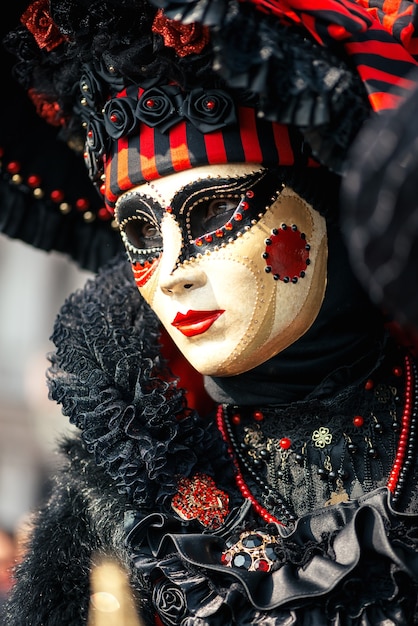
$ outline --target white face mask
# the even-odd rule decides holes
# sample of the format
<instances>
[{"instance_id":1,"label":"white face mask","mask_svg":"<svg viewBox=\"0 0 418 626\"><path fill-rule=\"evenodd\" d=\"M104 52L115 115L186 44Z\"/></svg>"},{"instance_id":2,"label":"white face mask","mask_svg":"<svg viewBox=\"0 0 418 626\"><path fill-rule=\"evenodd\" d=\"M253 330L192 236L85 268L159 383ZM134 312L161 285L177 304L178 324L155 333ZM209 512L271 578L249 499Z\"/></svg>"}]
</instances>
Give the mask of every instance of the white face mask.
<instances>
[{"instance_id":1,"label":"white face mask","mask_svg":"<svg viewBox=\"0 0 418 626\"><path fill-rule=\"evenodd\" d=\"M177 173L134 188L120 197L116 207L116 215L140 293L150 305L184 356L202 374L214 376L231 376L250 370L289 346L308 330L317 316L323 300L326 285L327 243L325 219L290 188L283 188L275 173L254 164L228 164L201 167Z\"/></svg>"}]
</instances>

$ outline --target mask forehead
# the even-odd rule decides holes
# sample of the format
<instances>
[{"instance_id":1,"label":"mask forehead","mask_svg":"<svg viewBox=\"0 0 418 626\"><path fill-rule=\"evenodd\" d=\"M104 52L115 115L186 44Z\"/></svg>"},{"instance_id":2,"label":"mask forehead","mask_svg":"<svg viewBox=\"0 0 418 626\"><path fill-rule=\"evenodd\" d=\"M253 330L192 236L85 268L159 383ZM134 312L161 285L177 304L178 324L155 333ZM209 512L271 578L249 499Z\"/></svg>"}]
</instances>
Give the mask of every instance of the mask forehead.
<instances>
[{"instance_id":1,"label":"mask forehead","mask_svg":"<svg viewBox=\"0 0 418 626\"><path fill-rule=\"evenodd\" d=\"M158 202L166 209L171 206L174 196L185 187L191 183L204 180L224 178L237 178L248 175L260 170L260 165L255 163L230 163L226 164L212 165L198 167L178 172L138 186L134 188L135 193L142 194L153 198Z\"/></svg>"}]
</instances>

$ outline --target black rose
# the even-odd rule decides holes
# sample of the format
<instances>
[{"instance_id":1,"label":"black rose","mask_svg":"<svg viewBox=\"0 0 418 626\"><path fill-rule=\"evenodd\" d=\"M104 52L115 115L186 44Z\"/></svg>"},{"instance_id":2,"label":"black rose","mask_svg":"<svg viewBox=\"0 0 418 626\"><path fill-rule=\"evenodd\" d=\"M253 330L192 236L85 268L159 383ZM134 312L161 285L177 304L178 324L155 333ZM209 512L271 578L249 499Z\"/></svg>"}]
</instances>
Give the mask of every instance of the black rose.
<instances>
[{"instance_id":1,"label":"black rose","mask_svg":"<svg viewBox=\"0 0 418 626\"><path fill-rule=\"evenodd\" d=\"M152 601L158 613L166 624L178 626L186 615L187 609L186 600L183 591L178 587L166 579L164 578L157 582L153 590Z\"/></svg>"},{"instance_id":2,"label":"black rose","mask_svg":"<svg viewBox=\"0 0 418 626\"><path fill-rule=\"evenodd\" d=\"M89 117L86 127L86 145L88 149L93 151L99 155L101 155L105 152L108 141L108 138L105 132L104 121L103 117L98 115L93 115Z\"/></svg>"},{"instance_id":3,"label":"black rose","mask_svg":"<svg viewBox=\"0 0 418 626\"><path fill-rule=\"evenodd\" d=\"M114 98L106 102L103 110L105 129L109 136L113 139L118 139L132 133L135 129L137 127L138 121L135 115L136 100L129 97L121 97L119 98Z\"/></svg>"},{"instance_id":4,"label":"black rose","mask_svg":"<svg viewBox=\"0 0 418 626\"><path fill-rule=\"evenodd\" d=\"M109 54L104 51L103 58L97 68L97 73L104 82L109 86L113 93L121 92L125 85L124 79L113 67L112 62Z\"/></svg>"},{"instance_id":5,"label":"black rose","mask_svg":"<svg viewBox=\"0 0 418 626\"><path fill-rule=\"evenodd\" d=\"M99 79L98 75L95 69L87 64L85 64L79 81L79 86L81 94L81 101L85 102L87 107L94 109L96 109L102 105L106 98L107 90L107 85Z\"/></svg>"},{"instance_id":6,"label":"black rose","mask_svg":"<svg viewBox=\"0 0 418 626\"><path fill-rule=\"evenodd\" d=\"M220 90L215 90L193 89L184 101L184 115L203 133L208 133L234 124L236 120L235 106L233 101L229 94Z\"/></svg>"},{"instance_id":7,"label":"black rose","mask_svg":"<svg viewBox=\"0 0 418 626\"><path fill-rule=\"evenodd\" d=\"M178 113L178 107L183 103L183 99L177 87L172 86L167 86L163 87L153 87L143 92L138 101L135 114L139 120L143 122L148 126L157 128L163 133L180 121L181 117Z\"/></svg>"}]
</instances>

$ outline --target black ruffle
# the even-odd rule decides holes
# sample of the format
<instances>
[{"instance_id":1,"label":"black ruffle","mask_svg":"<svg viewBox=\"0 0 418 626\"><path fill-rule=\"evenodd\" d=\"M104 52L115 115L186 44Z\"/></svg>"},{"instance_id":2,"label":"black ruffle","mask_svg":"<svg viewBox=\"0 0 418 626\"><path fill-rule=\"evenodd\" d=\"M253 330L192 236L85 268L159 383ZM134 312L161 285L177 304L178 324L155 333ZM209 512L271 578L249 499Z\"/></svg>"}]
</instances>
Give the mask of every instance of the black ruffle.
<instances>
[{"instance_id":1,"label":"black ruffle","mask_svg":"<svg viewBox=\"0 0 418 626\"><path fill-rule=\"evenodd\" d=\"M187 407L183 390L178 388L176 380L166 367L160 355L159 335L160 329L157 319L137 291L129 265L124 255L101 272L96 280L89 281L84 290L73 294L65 303L57 319L52 338L58 350L49 356L51 364L48 374L50 397L60 403L70 422L82 430L81 436L89 451L95 455L96 462L114 479L119 491L127 494L132 505L146 509L160 507L176 492L178 475L189 476L192 472L200 471L214 477L218 475L217 485L232 484L232 466L219 433L212 421L205 421Z\"/></svg>"},{"instance_id":2,"label":"black ruffle","mask_svg":"<svg viewBox=\"0 0 418 626\"><path fill-rule=\"evenodd\" d=\"M257 107L266 119L298 127L311 147L314 155L323 165L340 174L348 148L364 122L370 116L370 108L364 86L360 78L344 59L344 55L319 45L300 29L279 23L274 17L263 14L250 4L230 0L216 3L199 0L195 2L183 2L160 0L153 0L152 4L164 8L165 14L173 19L187 21L198 21L211 27L216 69L231 88L245 90L257 97Z\"/></svg>"},{"instance_id":3,"label":"black ruffle","mask_svg":"<svg viewBox=\"0 0 418 626\"><path fill-rule=\"evenodd\" d=\"M153 603L165 624L210 626L216 624L306 625L311 624L357 626L406 626L411 623L416 598L418 574L416 515L397 514L390 506L390 495L386 488L381 488L356 501L321 509L300 519L292 533L281 532L278 553L280 560L279 566L272 573L254 572L222 566L220 559L225 539L219 535L177 533L172 520L161 516L150 516L138 522L128 534L128 542L137 568L148 576L154 584ZM146 553L148 547L153 546L152 552Z\"/></svg>"}]
</instances>

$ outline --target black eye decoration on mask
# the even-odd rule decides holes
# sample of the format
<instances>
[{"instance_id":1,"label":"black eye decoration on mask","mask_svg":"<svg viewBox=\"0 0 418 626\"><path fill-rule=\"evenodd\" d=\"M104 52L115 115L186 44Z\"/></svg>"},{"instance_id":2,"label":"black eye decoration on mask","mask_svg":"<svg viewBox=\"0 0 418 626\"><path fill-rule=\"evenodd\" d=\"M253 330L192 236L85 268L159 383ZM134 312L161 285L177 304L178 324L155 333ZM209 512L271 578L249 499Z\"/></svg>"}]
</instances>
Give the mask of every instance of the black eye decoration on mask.
<instances>
[{"instance_id":1,"label":"black eye decoration on mask","mask_svg":"<svg viewBox=\"0 0 418 626\"><path fill-rule=\"evenodd\" d=\"M168 210L176 219L183 233L183 246L179 259L179 263L196 256L225 245L241 235L257 222L276 199L283 187L277 171L263 168L254 173L236 178L197 180L176 193Z\"/></svg>"},{"instance_id":2,"label":"black eye decoration on mask","mask_svg":"<svg viewBox=\"0 0 418 626\"><path fill-rule=\"evenodd\" d=\"M182 248L179 255L178 263L216 249L229 243L255 225L277 198L282 188L277 170L261 169L255 172L238 178L207 178L191 182L178 191L174 196L169 207L162 207L157 200L138 191L127 192L117 202L115 215L119 223L123 240L131 262L144 265L152 262L161 255L163 247L160 224L165 212L170 213L176 220L182 233Z\"/></svg>"},{"instance_id":3,"label":"black eye decoration on mask","mask_svg":"<svg viewBox=\"0 0 418 626\"><path fill-rule=\"evenodd\" d=\"M143 264L147 262L151 262L160 256L163 246L162 238L160 230L160 223L165 211L162 207L151 198L132 192L127 192L118 202L116 208L115 215L120 227L121 235L131 263L138 263Z\"/></svg>"}]
</instances>

